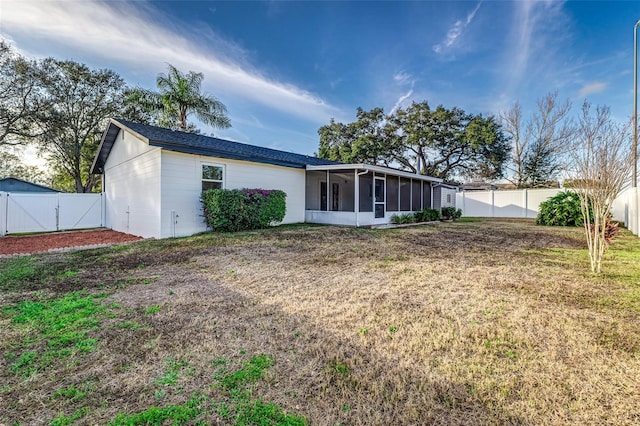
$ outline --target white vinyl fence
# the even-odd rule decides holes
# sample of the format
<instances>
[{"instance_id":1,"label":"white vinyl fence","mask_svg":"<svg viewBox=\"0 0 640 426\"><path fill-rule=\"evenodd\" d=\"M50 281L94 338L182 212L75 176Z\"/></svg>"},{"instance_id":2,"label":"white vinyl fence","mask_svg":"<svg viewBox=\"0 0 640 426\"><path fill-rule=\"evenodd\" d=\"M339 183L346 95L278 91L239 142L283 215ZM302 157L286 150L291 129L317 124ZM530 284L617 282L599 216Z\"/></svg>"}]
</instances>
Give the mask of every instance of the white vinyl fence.
<instances>
[{"instance_id":1,"label":"white vinyl fence","mask_svg":"<svg viewBox=\"0 0 640 426\"><path fill-rule=\"evenodd\" d=\"M479 191L464 191L456 194L456 206L463 210L463 215L469 217L521 218L535 218L539 210L539 206L542 202L564 190L565 189L523 189L525 190ZM628 188L619 195L614 202L612 208L613 219L621 222L636 235L640 235L640 188Z\"/></svg>"},{"instance_id":2,"label":"white vinyl fence","mask_svg":"<svg viewBox=\"0 0 640 426\"><path fill-rule=\"evenodd\" d=\"M475 217L518 218L534 218L538 215L539 206L542 202L562 191L562 189L554 189L493 190L483 191L465 191L456 193L456 206L462 209L464 216Z\"/></svg>"},{"instance_id":3,"label":"white vinyl fence","mask_svg":"<svg viewBox=\"0 0 640 426\"><path fill-rule=\"evenodd\" d=\"M640 188L628 188L619 195L614 202L612 208L613 219L624 223L627 228L636 235L640 235Z\"/></svg>"},{"instance_id":4,"label":"white vinyl fence","mask_svg":"<svg viewBox=\"0 0 640 426\"><path fill-rule=\"evenodd\" d=\"M0 235L31 232L43 232L91 228L104 226L104 200L102 194L39 193L14 193L0 192Z\"/></svg>"}]
</instances>

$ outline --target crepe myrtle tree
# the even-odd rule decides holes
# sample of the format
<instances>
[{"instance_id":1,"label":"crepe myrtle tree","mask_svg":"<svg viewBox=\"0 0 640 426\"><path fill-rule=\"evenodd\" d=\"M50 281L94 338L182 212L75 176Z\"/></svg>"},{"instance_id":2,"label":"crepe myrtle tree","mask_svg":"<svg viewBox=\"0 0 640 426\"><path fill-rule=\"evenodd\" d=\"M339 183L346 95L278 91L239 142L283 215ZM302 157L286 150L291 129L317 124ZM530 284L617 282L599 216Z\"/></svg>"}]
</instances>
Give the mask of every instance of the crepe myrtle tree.
<instances>
[{"instance_id":1,"label":"crepe myrtle tree","mask_svg":"<svg viewBox=\"0 0 640 426\"><path fill-rule=\"evenodd\" d=\"M612 204L630 178L632 167L630 124L621 125L611 119L608 107L599 105L594 112L587 101L583 105L570 155L574 166L575 179L573 188L580 198L583 221L589 252L591 271L597 274L602 273L602 261L608 242L608 233Z\"/></svg>"}]
</instances>

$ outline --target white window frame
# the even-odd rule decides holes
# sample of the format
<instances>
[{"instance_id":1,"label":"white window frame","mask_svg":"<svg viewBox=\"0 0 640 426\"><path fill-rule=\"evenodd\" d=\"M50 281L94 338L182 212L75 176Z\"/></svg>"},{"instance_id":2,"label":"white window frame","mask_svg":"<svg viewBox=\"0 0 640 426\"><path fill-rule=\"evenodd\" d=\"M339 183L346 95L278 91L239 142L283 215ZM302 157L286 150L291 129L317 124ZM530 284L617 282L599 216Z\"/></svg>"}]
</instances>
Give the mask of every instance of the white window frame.
<instances>
[{"instance_id":1,"label":"white window frame","mask_svg":"<svg viewBox=\"0 0 640 426\"><path fill-rule=\"evenodd\" d=\"M225 189L226 173L226 169L224 165L205 162L200 163L199 173L200 185L202 191L203 182L217 182L221 183L221 189ZM222 180L210 179L203 179L203 167L205 166L216 167L222 169Z\"/></svg>"}]
</instances>

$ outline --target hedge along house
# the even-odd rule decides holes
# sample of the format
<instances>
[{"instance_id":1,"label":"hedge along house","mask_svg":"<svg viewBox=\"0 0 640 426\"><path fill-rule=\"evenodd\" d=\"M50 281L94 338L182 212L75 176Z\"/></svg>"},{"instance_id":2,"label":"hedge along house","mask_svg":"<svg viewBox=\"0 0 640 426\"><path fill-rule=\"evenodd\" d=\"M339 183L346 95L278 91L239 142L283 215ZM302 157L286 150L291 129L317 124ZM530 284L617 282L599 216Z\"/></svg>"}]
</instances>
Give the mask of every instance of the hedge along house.
<instances>
[{"instance_id":1,"label":"hedge along house","mask_svg":"<svg viewBox=\"0 0 640 426\"><path fill-rule=\"evenodd\" d=\"M234 142L202 135L182 132L121 120L111 119L104 134L91 171L103 175L106 210L106 226L115 230L145 237L162 238L191 235L207 230L202 214L200 195L203 190L214 188L236 189L245 188L280 189L287 194L286 214L282 223L306 222L358 226L366 226L388 223L394 213L416 211L433 206L433 187L440 184L441 180L384 167L361 164L343 164L314 157Z\"/></svg>"}]
</instances>

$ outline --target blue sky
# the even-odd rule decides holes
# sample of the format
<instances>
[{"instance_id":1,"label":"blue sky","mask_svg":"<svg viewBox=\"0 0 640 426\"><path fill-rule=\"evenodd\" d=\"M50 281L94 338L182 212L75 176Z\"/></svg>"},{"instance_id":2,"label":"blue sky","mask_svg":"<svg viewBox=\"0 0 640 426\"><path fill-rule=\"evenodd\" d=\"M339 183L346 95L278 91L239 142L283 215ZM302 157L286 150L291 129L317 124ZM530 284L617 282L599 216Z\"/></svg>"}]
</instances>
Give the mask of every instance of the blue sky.
<instances>
[{"instance_id":1,"label":"blue sky","mask_svg":"<svg viewBox=\"0 0 640 426\"><path fill-rule=\"evenodd\" d=\"M640 17L640 1L321 1L61 1L0 0L0 35L26 56L72 59L95 68L111 68L120 74L129 84L155 89L155 77L170 63L184 71L192 70L204 73L203 89L226 103L233 128L215 132L219 137L311 155L318 147L317 129L333 118L339 121L354 121L356 108L383 107L386 113L415 101L428 101L430 105L458 106L471 113L498 114L518 100L529 113L538 97L557 90L561 100L570 99L576 113L585 99L595 104L609 104L616 119L627 120L633 112L633 26Z\"/></svg>"}]
</instances>

